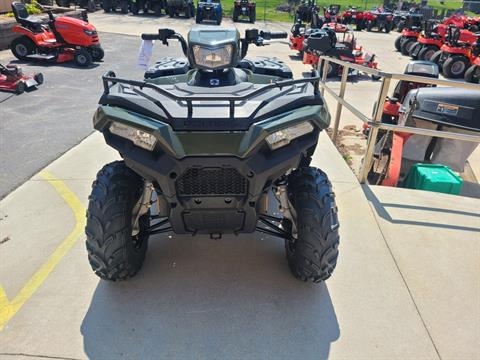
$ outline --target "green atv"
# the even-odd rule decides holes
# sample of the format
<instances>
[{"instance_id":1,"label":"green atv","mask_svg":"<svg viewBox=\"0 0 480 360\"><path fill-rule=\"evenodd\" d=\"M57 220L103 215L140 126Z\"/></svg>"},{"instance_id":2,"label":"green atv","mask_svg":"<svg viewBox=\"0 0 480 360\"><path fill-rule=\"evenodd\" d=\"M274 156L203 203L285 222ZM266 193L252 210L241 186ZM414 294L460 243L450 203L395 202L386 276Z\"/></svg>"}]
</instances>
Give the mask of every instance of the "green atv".
<instances>
[{"instance_id":1,"label":"green atv","mask_svg":"<svg viewBox=\"0 0 480 360\"><path fill-rule=\"evenodd\" d=\"M330 125L330 115L319 90L319 77L316 70L308 77L293 80L291 70L277 58L244 59L250 45L269 45L269 40L287 37L285 32L275 33L250 29L242 40L237 29L195 29L189 32L188 41L171 29L160 29L158 34L142 34L143 40L159 40L167 46L170 39L179 40L186 58L163 58L146 72L144 80L122 79L110 71L103 76L104 91L93 119L95 129L103 133L106 143L118 151L124 160L104 165L93 184L88 208L86 229L88 257L93 270L102 279L115 281L130 278L138 272L144 262L149 236L168 233L197 235L206 234L218 240L225 234L261 232L284 240L287 260L293 275L304 281L321 282L330 277L336 266L339 241L337 209L331 184L324 172L309 165L318 141L319 133Z\"/></svg>"}]
</instances>

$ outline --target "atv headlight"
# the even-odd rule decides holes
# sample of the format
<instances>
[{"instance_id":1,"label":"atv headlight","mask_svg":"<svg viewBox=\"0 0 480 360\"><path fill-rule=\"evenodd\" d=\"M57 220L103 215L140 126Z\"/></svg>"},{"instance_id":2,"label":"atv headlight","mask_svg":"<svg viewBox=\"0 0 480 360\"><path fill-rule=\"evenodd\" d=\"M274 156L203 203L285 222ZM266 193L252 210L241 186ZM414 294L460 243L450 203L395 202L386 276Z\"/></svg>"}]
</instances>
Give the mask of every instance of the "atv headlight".
<instances>
[{"instance_id":1,"label":"atv headlight","mask_svg":"<svg viewBox=\"0 0 480 360\"><path fill-rule=\"evenodd\" d=\"M136 145L144 149L151 151L154 149L156 142L156 138L152 135L148 133L130 126L115 122L114 122L109 126L109 131L114 134L123 138L127 139L131 141Z\"/></svg>"},{"instance_id":2,"label":"atv headlight","mask_svg":"<svg viewBox=\"0 0 480 360\"><path fill-rule=\"evenodd\" d=\"M274 150L289 144L292 140L309 133L313 131L314 127L310 122L307 121L302 123L277 131L267 136L266 140L272 150Z\"/></svg>"},{"instance_id":3,"label":"atv headlight","mask_svg":"<svg viewBox=\"0 0 480 360\"><path fill-rule=\"evenodd\" d=\"M199 66L204 67L210 69L215 69L227 66L232 62L233 47L230 43L220 48L208 48L197 45L193 45L193 51L195 63Z\"/></svg>"},{"instance_id":4,"label":"atv headlight","mask_svg":"<svg viewBox=\"0 0 480 360\"><path fill-rule=\"evenodd\" d=\"M83 29L84 33L88 35L88 36L92 36L97 34L97 31L93 30L89 30L85 29L84 30Z\"/></svg>"}]
</instances>

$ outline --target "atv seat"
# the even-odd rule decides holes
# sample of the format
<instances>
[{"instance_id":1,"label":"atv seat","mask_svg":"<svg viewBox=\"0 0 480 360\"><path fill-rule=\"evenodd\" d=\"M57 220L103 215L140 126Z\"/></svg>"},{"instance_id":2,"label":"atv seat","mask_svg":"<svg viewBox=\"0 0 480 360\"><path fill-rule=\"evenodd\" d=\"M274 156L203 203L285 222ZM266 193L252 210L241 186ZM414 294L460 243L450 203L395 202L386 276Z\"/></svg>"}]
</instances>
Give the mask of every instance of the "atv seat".
<instances>
[{"instance_id":1,"label":"atv seat","mask_svg":"<svg viewBox=\"0 0 480 360\"><path fill-rule=\"evenodd\" d=\"M29 15L27 10L24 4L19 2L13 2L11 5L13 13L17 22L21 25L30 29L34 32L42 32L42 25L46 23L41 19L37 17Z\"/></svg>"}]
</instances>

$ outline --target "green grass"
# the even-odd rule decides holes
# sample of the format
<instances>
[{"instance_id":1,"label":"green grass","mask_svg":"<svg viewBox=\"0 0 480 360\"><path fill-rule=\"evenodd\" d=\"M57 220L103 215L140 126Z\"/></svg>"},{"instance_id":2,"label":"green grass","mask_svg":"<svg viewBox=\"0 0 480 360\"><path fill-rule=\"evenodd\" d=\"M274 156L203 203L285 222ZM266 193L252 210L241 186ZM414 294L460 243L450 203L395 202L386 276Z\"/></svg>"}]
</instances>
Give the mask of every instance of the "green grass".
<instances>
[{"instance_id":1,"label":"green grass","mask_svg":"<svg viewBox=\"0 0 480 360\"><path fill-rule=\"evenodd\" d=\"M293 21L293 13L291 14L276 11L277 6L286 4L287 0L257 0L257 21L263 21L264 19L268 21L278 21L289 22ZM334 0L328 1L318 0L317 3L320 6L327 6L334 3L341 5L341 12L349 5L356 6L361 9L366 9L368 10L377 5L383 4L383 0ZM446 9L444 10L458 9L462 7L462 1L446 1L443 5L438 1L429 1L427 6L440 10ZM231 16L232 9L224 5L224 10L227 16Z\"/></svg>"}]
</instances>

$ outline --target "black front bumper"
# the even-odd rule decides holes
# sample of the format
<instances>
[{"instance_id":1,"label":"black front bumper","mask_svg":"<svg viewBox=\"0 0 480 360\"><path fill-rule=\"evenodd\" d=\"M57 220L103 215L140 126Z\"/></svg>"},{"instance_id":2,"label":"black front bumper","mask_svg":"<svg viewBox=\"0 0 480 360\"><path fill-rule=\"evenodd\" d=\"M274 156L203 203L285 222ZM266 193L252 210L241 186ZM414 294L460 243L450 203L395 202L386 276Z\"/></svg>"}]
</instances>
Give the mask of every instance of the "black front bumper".
<instances>
[{"instance_id":1,"label":"black front bumper","mask_svg":"<svg viewBox=\"0 0 480 360\"><path fill-rule=\"evenodd\" d=\"M162 151L149 152L135 146L129 141L106 132L104 134L107 144L119 151L128 166L144 178L153 182L159 193L159 199L167 204L169 218L173 231L180 234L189 233L219 234L226 233L253 233L256 228L261 198L268 190L273 182L291 169L298 167L302 155L317 144L319 131L315 131L293 141L288 145L274 151L270 150L265 142L254 149L248 157L244 158L233 156L188 156L178 159Z\"/></svg>"}]
</instances>

